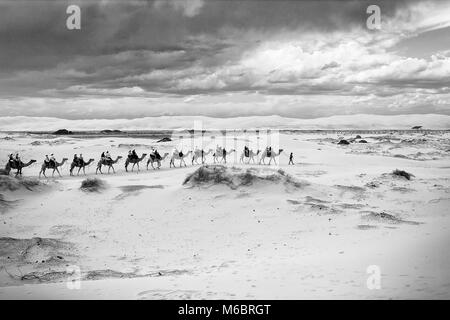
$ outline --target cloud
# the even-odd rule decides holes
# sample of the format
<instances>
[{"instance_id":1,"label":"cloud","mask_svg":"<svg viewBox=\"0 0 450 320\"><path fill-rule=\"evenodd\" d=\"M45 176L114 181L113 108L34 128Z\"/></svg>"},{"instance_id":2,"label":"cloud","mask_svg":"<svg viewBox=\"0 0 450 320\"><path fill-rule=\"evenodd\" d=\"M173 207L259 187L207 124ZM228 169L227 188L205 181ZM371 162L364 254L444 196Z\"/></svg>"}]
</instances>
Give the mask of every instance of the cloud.
<instances>
[{"instance_id":1,"label":"cloud","mask_svg":"<svg viewBox=\"0 0 450 320\"><path fill-rule=\"evenodd\" d=\"M6 4L0 14L0 62L2 69L0 76L0 115L49 115L61 117L129 117L169 114L206 114L220 117L259 114L281 114L286 116L309 117L347 113L368 112L389 114L415 112L422 107L431 112L450 113L448 106L448 85L450 78L450 45L445 46L443 31L449 22L450 6L441 1L376 1L382 9L382 28L378 31L367 30L365 25L367 1L211 1L189 0L107 1L81 1L82 15L82 30L76 33L65 29L65 3L40 1L40 5L20 1L12 5ZM425 40L429 49L428 53L420 49ZM406 98L415 100L411 104Z\"/></svg>"},{"instance_id":2,"label":"cloud","mask_svg":"<svg viewBox=\"0 0 450 320\"><path fill-rule=\"evenodd\" d=\"M176 10L180 10L185 16L189 17L193 17L197 15L200 11L204 4L204 0L156 0L154 3L154 7L159 9L162 7L166 6L170 6Z\"/></svg>"}]
</instances>

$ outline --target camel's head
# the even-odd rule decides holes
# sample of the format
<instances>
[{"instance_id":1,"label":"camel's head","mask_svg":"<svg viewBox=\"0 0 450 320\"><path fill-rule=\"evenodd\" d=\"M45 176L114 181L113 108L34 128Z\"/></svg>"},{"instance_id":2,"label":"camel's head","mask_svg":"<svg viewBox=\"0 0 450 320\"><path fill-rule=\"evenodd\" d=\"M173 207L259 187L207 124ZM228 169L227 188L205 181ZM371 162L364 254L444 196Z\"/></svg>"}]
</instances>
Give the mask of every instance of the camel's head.
<instances>
[{"instance_id":1,"label":"camel's head","mask_svg":"<svg viewBox=\"0 0 450 320\"><path fill-rule=\"evenodd\" d=\"M68 158L63 158L62 161L68 161Z\"/></svg>"},{"instance_id":2,"label":"camel's head","mask_svg":"<svg viewBox=\"0 0 450 320\"><path fill-rule=\"evenodd\" d=\"M164 155L164 157L169 155L169 153L167 152L165 153L164 153L163 157Z\"/></svg>"},{"instance_id":3,"label":"camel's head","mask_svg":"<svg viewBox=\"0 0 450 320\"><path fill-rule=\"evenodd\" d=\"M261 151L262 150L257 150L257 154L256 152L257 156Z\"/></svg>"},{"instance_id":4,"label":"camel's head","mask_svg":"<svg viewBox=\"0 0 450 320\"><path fill-rule=\"evenodd\" d=\"M122 156L118 156L117 159L122 159L123 157Z\"/></svg>"},{"instance_id":5,"label":"camel's head","mask_svg":"<svg viewBox=\"0 0 450 320\"><path fill-rule=\"evenodd\" d=\"M279 153L283 152L283 149L279 149Z\"/></svg>"},{"instance_id":6,"label":"camel's head","mask_svg":"<svg viewBox=\"0 0 450 320\"><path fill-rule=\"evenodd\" d=\"M92 162L96 160L92 158L88 160L90 161L88 162Z\"/></svg>"},{"instance_id":7,"label":"camel's head","mask_svg":"<svg viewBox=\"0 0 450 320\"><path fill-rule=\"evenodd\" d=\"M29 161L31 162L29 163L34 163L38 161L33 159Z\"/></svg>"}]
</instances>

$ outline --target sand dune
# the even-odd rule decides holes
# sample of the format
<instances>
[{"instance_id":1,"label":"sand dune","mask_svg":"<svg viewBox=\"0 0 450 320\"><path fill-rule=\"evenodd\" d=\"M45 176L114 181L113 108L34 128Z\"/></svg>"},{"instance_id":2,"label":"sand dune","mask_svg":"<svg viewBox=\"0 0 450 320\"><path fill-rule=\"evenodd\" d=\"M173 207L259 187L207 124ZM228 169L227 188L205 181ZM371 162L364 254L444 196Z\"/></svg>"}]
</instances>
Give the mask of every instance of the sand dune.
<instances>
[{"instance_id":1,"label":"sand dune","mask_svg":"<svg viewBox=\"0 0 450 320\"><path fill-rule=\"evenodd\" d=\"M422 133L369 134L360 138L367 139L368 144L359 144L353 134L345 133L281 134L280 146L287 151L277 158L279 167L239 163L240 152L229 155L228 164L213 165L211 154L207 158L207 166L191 165L169 169L169 158L164 161L160 170L146 170L143 163L140 172L125 172L123 159L115 165L116 174L95 175L96 161L86 171L87 175L68 177L69 163L61 168L62 177L37 179L44 154L54 153L58 160L78 152L97 160L100 152L108 148L114 158L126 152L119 145L139 144L138 153L148 153L147 146L157 145L161 153L170 151L180 140L156 145L156 139L118 137L78 138L67 143L30 145L31 141L39 141L40 135L10 135L15 140L0 140L0 150L4 160L8 153L19 149L23 159L37 159L38 163L23 169L24 178L1 177L0 252L0 298L105 298L170 299L179 297L204 298L449 298L450 272L440 267L449 265L450 187L447 146L448 134L434 133L424 137ZM382 290L368 290L366 283L369 265L379 265L382 273ZM68 266L80 267L81 290L68 290L67 282L73 275ZM395 153L414 154L416 152L436 152L436 160L394 157ZM242 150L246 137L226 140L238 150ZM415 175L410 180L392 173L397 168ZM338 139L353 139L348 146L337 145ZM84 183L100 192L86 192L80 188ZM287 166L289 152L294 152L294 166ZM420 139L430 141L425 151ZM370 149L371 153L362 152L363 148ZM95 178L94 183L84 181Z\"/></svg>"}]
</instances>

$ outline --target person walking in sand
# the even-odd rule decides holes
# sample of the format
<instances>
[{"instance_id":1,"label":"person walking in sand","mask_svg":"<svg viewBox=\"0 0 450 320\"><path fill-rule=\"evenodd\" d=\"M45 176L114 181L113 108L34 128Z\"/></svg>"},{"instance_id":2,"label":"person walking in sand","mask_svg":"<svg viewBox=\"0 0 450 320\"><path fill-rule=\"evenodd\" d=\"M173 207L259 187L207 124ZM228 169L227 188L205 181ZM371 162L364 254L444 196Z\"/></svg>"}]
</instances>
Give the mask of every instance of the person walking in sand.
<instances>
[{"instance_id":1,"label":"person walking in sand","mask_svg":"<svg viewBox=\"0 0 450 320\"><path fill-rule=\"evenodd\" d=\"M288 165L294 165L293 158L293 153L291 152L289 157L289 161Z\"/></svg>"}]
</instances>

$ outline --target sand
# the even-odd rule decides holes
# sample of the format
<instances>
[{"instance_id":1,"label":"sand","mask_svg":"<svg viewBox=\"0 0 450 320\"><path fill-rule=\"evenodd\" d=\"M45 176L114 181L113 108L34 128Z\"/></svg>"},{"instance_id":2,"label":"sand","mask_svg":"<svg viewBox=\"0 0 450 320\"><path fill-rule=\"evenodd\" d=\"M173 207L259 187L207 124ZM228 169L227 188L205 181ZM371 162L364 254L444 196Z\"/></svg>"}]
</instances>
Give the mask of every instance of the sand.
<instances>
[{"instance_id":1,"label":"sand","mask_svg":"<svg viewBox=\"0 0 450 320\"><path fill-rule=\"evenodd\" d=\"M279 147L284 149L277 166L238 163L245 137L229 137L230 148L238 149L223 167L211 167L212 155L207 156L208 167L192 166L187 158L188 167L169 169L169 158L164 161L160 170L145 170L146 158L141 164L141 172L125 172L123 158L115 166L116 174L95 175L96 163L102 151L109 150L113 157L126 154L131 144L140 153L149 153L150 146L157 146L161 154L171 151L180 141L158 143L154 140L122 137L103 137L87 139L19 134L0 134L0 158L5 160L10 152L19 151L25 161L36 159L37 163L23 169L24 179L19 182L12 178L0 177L0 262L0 299L20 298L71 299L308 299L401 299L405 298L450 299L450 198L449 133L425 134L420 132L367 134L356 140L353 133L281 134ZM45 154L54 153L58 161L79 152L97 160L86 169L87 176L68 177L68 162L61 168L62 177L37 178ZM381 271L380 289L368 288L368 267L374 265ZM87 177L101 179L101 187L93 190L79 189ZM71 278L72 266L79 268L82 281L79 289L73 289ZM411 180L390 174L397 168L414 174ZM294 166L287 166L289 152L294 152ZM336 143L342 138L352 142L342 147ZM209 170L209 175L197 170Z\"/></svg>"}]
</instances>

